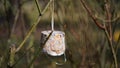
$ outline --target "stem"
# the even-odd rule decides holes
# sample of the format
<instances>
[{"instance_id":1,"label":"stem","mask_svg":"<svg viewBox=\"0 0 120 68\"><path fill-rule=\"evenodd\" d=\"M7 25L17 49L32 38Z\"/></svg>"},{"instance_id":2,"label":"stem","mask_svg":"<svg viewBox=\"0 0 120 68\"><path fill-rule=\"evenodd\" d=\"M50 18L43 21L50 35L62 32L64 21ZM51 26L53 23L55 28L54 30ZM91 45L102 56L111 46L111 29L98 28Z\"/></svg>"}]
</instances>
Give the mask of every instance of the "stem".
<instances>
[{"instance_id":1,"label":"stem","mask_svg":"<svg viewBox=\"0 0 120 68\"><path fill-rule=\"evenodd\" d=\"M53 0L50 0L44 9L41 13L42 14L46 13L45 12L48 8L52 1Z\"/></svg>"},{"instance_id":2,"label":"stem","mask_svg":"<svg viewBox=\"0 0 120 68\"><path fill-rule=\"evenodd\" d=\"M114 58L115 68L118 68L118 63L117 63L117 56L116 56L116 53L114 47L113 47L113 33L112 33L112 23L111 23L111 17L112 17L111 12L110 12L110 3L109 0L105 0L105 12L106 12L106 18L109 21L105 23L108 23L108 29L107 28L105 29L105 32L108 32L109 36L107 34L108 40L110 44L110 47L112 51L113 57ZM107 26L106 27L107 27Z\"/></svg>"},{"instance_id":3,"label":"stem","mask_svg":"<svg viewBox=\"0 0 120 68\"><path fill-rule=\"evenodd\" d=\"M105 28L105 32L107 36L108 40L109 41L111 50L113 55L115 66L115 68L118 68L117 58L115 50L113 46L113 44L109 34L106 27Z\"/></svg>"},{"instance_id":4,"label":"stem","mask_svg":"<svg viewBox=\"0 0 120 68\"><path fill-rule=\"evenodd\" d=\"M113 37L112 33L112 29L111 18L112 17L111 14L110 9L110 5L109 0L105 0L106 5L105 3L105 5L106 17L108 21L109 22L105 22L108 23L108 28L110 29L108 29L111 41Z\"/></svg>"},{"instance_id":5,"label":"stem","mask_svg":"<svg viewBox=\"0 0 120 68\"><path fill-rule=\"evenodd\" d=\"M38 9L39 14L41 17L41 14L42 16L41 11L38 0L35 0L36 5Z\"/></svg>"},{"instance_id":6,"label":"stem","mask_svg":"<svg viewBox=\"0 0 120 68\"><path fill-rule=\"evenodd\" d=\"M19 12L20 10L18 8L14 21L13 26L11 31L10 38L11 38L15 29L16 24L19 16Z\"/></svg>"},{"instance_id":7,"label":"stem","mask_svg":"<svg viewBox=\"0 0 120 68\"><path fill-rule=\"evenodd\" d=\"M112 44L112 41L109 40L111 49L112 50L113 58L114 58L115 68L118 68L117 58L115 50Z\"/></svg>"},{"instance_id":8,"label":"stem","mask_svg":"<svg viewBox=\"0 0 120 68\"><path fill-rule=\"evenodd\" d=\"M116 21L120 19L120 17L117 17L112 20L105 20L101 17L99 17L96 15L95 14L96 19L97 19L103 22L112 22L116 24L118 23Z\"/></svg>"}]
</instances>

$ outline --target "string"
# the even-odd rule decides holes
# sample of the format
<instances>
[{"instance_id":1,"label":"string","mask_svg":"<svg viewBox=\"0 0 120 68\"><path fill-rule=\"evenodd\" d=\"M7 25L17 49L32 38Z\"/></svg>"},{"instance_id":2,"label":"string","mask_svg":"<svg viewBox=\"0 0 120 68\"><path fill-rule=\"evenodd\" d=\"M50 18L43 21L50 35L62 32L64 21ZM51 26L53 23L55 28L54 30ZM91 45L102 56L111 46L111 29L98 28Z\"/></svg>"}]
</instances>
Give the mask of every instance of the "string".
<instances>
[{"instance_id":1,"label":"string","mask_svg":"<svg viewBox=\"0 0 120 68\"><path fill-rule=\"evenodd\" d=\"M52 31L54 31L54 0L51 1L53 1L52 4L52 18L51 23Z\"/></svg>"}]
</instances>

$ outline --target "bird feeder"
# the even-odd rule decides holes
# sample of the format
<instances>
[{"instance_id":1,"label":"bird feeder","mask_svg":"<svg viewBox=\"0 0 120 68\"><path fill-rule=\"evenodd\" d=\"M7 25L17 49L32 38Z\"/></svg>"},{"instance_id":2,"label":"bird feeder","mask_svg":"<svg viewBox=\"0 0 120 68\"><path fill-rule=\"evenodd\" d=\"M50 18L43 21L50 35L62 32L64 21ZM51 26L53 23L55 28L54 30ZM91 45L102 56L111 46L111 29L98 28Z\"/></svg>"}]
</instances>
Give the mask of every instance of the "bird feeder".
<instances>
[{"instance_id":1,"label":"bird feeder","mask_svg":"<svg viewBox=\"0 0 120 68\"><path fill-rule=\"evenodd\" d=\"M56 62L56 64L61 65L66 62L65 49L66 49L65 44L65 33L62 31L60 31L54 30L54 0L53 0L52 9L52 13L51 24L51 28L53 29L49 30L46 30L41 32L41 43L43 46L43 51L47 53L46 54L50 55L51 56L55 56L53 57L57 56L58 57L63 55L64 57L64 62L60 63L61 62Z\"/></svg>"},{"instance_id":2,"label":"bird feeder","mask_svg":"<svg viewBox=\"0 0 120 68\"><path fill-rule=\"evenodd\" d=\"M53 31L53 32L49 30L48 31L43 31L41 32L41 43L44 44L43 48L44 52L46 52L48 54L52 56L60 56L64 54L65 51L65 33L63 31ZM50 35L51 32L53 33ZM49 35L51 36L48 38ZM46 41L47 40L47 41ZM44 43L45 43L45 44Z\"/></svg>"}]
</instances>

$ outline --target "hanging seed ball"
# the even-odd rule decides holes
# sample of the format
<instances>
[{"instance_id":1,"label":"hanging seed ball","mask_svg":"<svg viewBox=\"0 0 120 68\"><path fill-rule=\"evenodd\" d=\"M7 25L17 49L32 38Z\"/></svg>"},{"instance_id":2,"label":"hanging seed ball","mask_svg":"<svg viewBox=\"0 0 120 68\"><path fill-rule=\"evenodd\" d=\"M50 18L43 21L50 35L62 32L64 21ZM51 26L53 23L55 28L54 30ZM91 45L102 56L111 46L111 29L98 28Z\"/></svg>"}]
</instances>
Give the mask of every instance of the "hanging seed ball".
<instances>
[{"instance_id":1,"label":"hanging seed ball","mask_svg":"<svg viewBox=\"0 0 120 68\"><path fill-rule=\"evenodd\" d=\"M64 54L65 50L65 33L61 31L53 31L53 32L49 38L46 43L45 42L47 38L51 32L52 31L42 31L41 34L41 43L43 44L44 43L46 44L43 46L43 50L48 54L52 56L59 56L63 54Z\"/></svg>"}]
</instances>

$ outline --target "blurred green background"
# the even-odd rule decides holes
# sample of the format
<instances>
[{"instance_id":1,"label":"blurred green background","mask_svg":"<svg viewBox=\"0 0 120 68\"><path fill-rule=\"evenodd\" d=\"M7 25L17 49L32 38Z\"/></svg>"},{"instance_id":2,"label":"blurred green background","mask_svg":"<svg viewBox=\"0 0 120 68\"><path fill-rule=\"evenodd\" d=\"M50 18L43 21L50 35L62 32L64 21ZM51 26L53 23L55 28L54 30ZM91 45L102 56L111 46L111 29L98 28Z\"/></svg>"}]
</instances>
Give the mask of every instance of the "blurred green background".
<instances>
[{"instance_id":1,"label":"blurred green background","mask_svg":"<svg viewBox=\"0 0 120 68\"><path fill-rule=\"evenodd\" d=\"M55 0L55 16L54 14L55 20L55 30L61 30L65 32L66 40L66 55L67 61L65 64L61 65L56 65L54 61L51 61L52 58L48 58L42 50L41 46L40 45L40 41L41 31L46 30L50 30L51 28L51 6L48 7L47 11L43 14L39 23L36 27L35 29L27 40L23 47L22 47L20 51L15 54L14 63L15 64L12 68L26 68L30 65L30 68L114 68L112 55L111 50L108 45L109 45L108 41L104 32L104 31L97 27L91 18L81 4L80 0ZM25 37L29 30L36 21L39 15L37 7L34 0L0 0L0 68L4 68L8 67L9 68L9 57L10 53L9 52L9 48L12 46L18 47ZM85 0L86 3L92 10L93 15L95 15L103 19L105 19L104 4L105 4L104 0ZM120 68L120 44L119 42L117 46L116 43L119 39L118 38L120 34L120 19L117 20L113 22L113 24L111 25L115 26L115 31L113 35L113 37L114 47L118 46L117 56L118 60L118 65ZM111 4L111 11L113 14L113 19L120 15L120 0L110 0ZM50 0L39 0L39 5L41 6L41 10L43 10L49 1ZM32 60L36 55L37 53L38 55L32 62ZM40 49L41 50L38 54L37 51ZM29 64L33 62L31 65ZM116 23L118 24L114 24L114 23ZM60 59L55 60L56 61Z\"/></svg>"}]
</instances>

